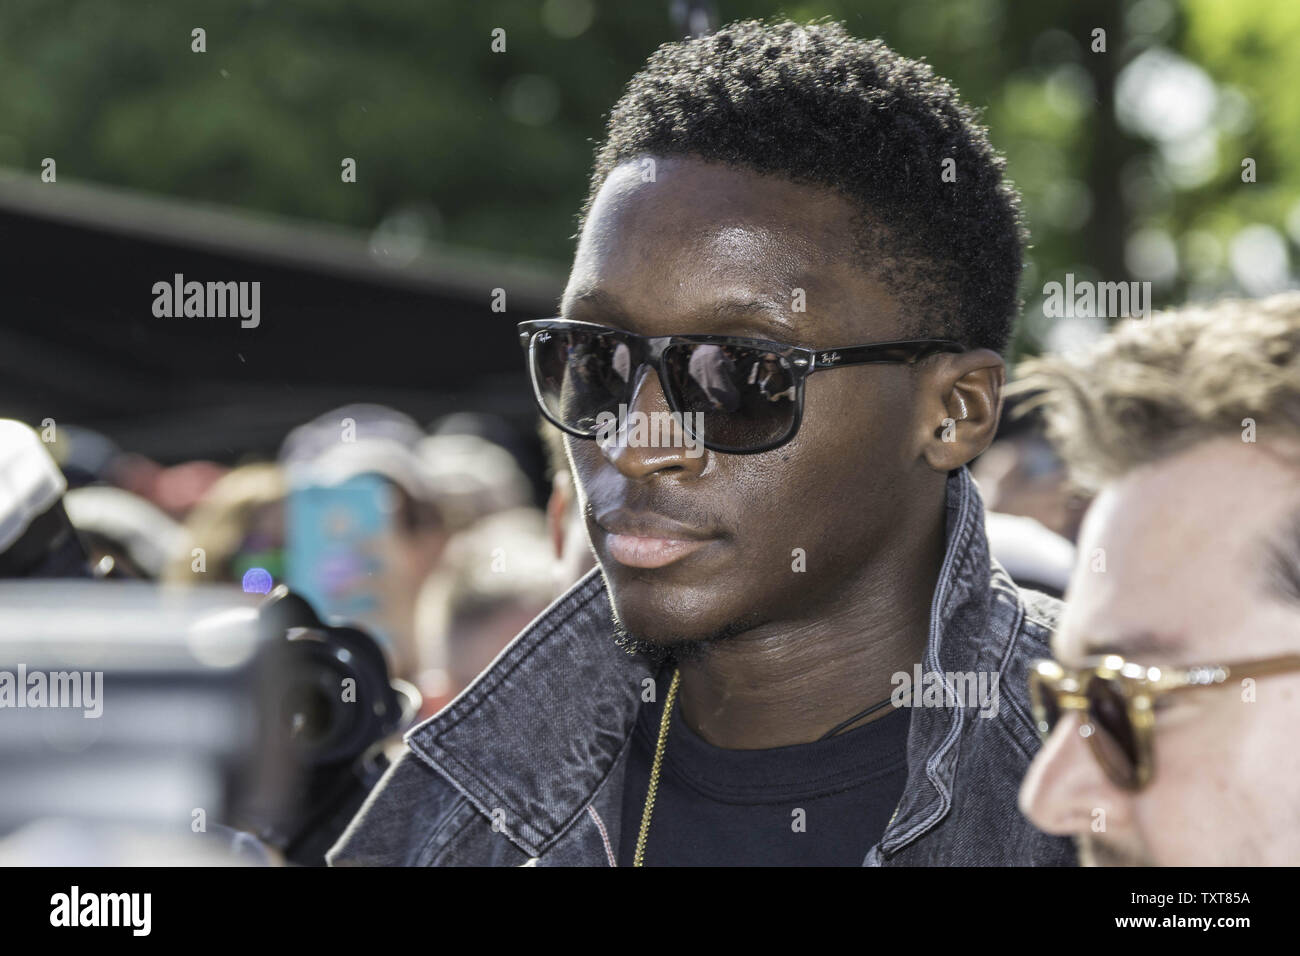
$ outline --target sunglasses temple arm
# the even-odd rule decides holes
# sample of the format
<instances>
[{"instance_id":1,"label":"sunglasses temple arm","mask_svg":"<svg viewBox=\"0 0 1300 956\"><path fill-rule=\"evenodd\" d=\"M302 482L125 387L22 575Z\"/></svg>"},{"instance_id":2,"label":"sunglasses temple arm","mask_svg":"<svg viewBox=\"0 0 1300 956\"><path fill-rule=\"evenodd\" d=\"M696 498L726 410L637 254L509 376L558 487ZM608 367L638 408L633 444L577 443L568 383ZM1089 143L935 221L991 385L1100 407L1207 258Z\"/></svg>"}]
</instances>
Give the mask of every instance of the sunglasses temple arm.
<instances>
[{"instance_id":1,"label":"sunglasses temple arm","mask_svg":"<svg viewBox=\"0 0 1300 956\"><path fill-rule=\"evenodd\" d=\"M937 352L953 352L964 351L959 343L942 340L929 340L860 346L815 352L809 365L810 372L832 367L871 364L912 364Z\"/></svg>"},{"instance_id":2,"label":"sunglasses temple arm","mask_svg":"<svg viewBox=\"0 0 1300 956\"><path fill-rule=\"evenodd\" d=\"M1300 655L1286 655L1278 657L1255 661L1233 663L1222 665L1222 669L1227 673L1227 677L1241 679L1258 676L1267 676L1289 672L1300 671Z\"/></svg>"}]
</instances>

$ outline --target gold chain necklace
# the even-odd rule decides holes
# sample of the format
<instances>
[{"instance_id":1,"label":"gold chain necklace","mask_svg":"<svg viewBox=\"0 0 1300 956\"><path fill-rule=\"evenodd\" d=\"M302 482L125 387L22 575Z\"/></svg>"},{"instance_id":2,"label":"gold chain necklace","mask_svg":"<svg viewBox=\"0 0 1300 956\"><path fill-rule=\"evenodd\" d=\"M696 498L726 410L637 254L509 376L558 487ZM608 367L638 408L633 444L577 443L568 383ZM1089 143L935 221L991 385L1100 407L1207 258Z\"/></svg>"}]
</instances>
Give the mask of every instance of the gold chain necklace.
<instances>
[{"instance_id":1,"label":"gold chain necklace","mask_svg":"<svg viewBox=\"0 0 1300 956\"><path fill-rule=\"evenodd\" d=\"M661 720L637 842L632 866L642 868L649 828L653 811L672 713L679 682L679 671L675 670L669 688ZM825 740L892 701L891 697L838 725L820 739ZM898 815L896 806L894 816ZM891 816L890 825L895 817Z\"/></svg>"},{"instance_id":2,"label":"gold chain necklace","mask_svg":"<svg viewBox=\"0 0 1300 956\"><path fill-rule=\"evenodd\" d=\"M679 672L675 669L665 702L650 774L648 790L641 821L633 863L633 867L642 867L647 840L671 718L679 681Z\"/></svg>"}]
</instances>

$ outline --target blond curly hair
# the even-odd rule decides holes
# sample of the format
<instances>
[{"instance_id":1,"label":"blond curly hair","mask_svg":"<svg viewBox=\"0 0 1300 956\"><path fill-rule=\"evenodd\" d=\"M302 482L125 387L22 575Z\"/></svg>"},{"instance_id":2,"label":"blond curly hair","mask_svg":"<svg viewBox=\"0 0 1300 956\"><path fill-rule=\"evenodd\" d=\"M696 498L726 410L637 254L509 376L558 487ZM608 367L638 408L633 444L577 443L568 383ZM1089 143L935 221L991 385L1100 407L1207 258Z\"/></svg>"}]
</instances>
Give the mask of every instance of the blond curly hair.
<instances>
[{"instance_id":1,"label":"blond curly hair","mask_svg":"<svg viewBox=\"0 0 1300 956\"><path fill-rule=\"evenodd\" d=\"M1008 395L1025 395L1027 408L1042 409L1049 437L1069 466L1073 483L1091 491L1131 470L1215 437L1241 437L1252 425L1260 442L1275 436L1300 440L1300 293L1290 292L1259 300L1229 300L1194 305L1118 324L1110 333L1081 353L1040 357L1022 362Z\"/></svg>"}]
</instances>

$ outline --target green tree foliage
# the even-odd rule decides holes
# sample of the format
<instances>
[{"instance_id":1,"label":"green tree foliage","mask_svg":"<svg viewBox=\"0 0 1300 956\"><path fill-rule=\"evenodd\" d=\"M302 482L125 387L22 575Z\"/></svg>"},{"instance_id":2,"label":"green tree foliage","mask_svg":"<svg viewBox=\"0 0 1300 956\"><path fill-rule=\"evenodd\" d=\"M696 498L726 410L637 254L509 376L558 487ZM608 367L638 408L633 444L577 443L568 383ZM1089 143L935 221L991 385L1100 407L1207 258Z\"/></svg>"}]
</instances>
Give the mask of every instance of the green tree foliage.
<instances>
[{"instance_id":1,"label":"green tree foliage","mask_svg":"<svg viewBox=\"0 0 1300 956\"><path fill-rule=\"evenodd\" d=\"M564 263L571 251L574 220L604 116L633 72L655 46L681 34L668 2L611 4L588 1L319 0L294 5L260 0L5 0L0 17L0 163L36 176L43 157L56 157L60 176L368 230L414 232L435 241ZM1243 288L1231 266L1243 229L1266 226L1290 261L1300 229L1300 99L1300 6L1281 0L1103 0L1082 4L1068 0L827 0L790 4L738 1L718 3L720 17L844 18L860 36L879 36L907 55L925 57L979 106L1023 193L1033 246L1025 281L1026 315L1018 350L1037 348L1048 331L1040 316L1041 285L1066 273L1111 280L1156 277L1157 304ZM1199 76L1211 85L1212 105L1199 129L1165 140L1119 115L1115 104L1130 66L1153 50L1166 58L1174 96ZM1258 164L1258 183L1242 184L1240 160L1249 155ZM342 158L357 161L357 183L340 183ZM205 29L207 53L191 52L191 30ZM505 30L506 52L492 52L493 30ZM1106 52L1092 50L1095 28L1106 30ZM1145 105L1148 121L1163 101L1152 93Z\"/></svg>"}]
</instances>

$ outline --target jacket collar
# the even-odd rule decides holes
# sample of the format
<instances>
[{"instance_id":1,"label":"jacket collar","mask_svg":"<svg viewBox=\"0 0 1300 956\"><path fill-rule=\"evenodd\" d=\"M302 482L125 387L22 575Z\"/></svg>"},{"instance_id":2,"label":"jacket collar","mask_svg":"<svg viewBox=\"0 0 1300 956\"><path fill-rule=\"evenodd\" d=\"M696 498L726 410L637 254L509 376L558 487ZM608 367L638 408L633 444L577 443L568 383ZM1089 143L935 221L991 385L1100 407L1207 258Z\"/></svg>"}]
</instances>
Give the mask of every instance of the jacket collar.
<instances>
[{"instance_id":1,"label":"jacket collar","mask_svg":"<svg viewBox=\"0 0 1300 956\"><path fill-rule=\"evenodd\" d=\"M443 774L479 811L499 822L499 828L530 856L539 857L576 821L611 769L634 728L643 679L654 676L650 665L615 645L612 613L599 568L590 572L534 620L473 683L446 708L405 736L408 746Z\"/></svg>"},{"instance_id":2,"label":"jacket collar","mask_svg":"<svg viewBox=\"0 0 1300 956\"><path fill-rule=\"evenodd\" d=\"M635 725L644 679L655 676L650 664L621 650L614 642L612 612L599 568L589 573L533 621L472 684L445 709L407 734L405 742L530 856L541 856L576 822L614 766ZM964 636L981 634L990 613L990 564L980 498L966 468L950 473L947 483L947 546L933 599L925 671L971 670L976 653ZM905 794L881 844L889 853L936 825L950 807L958 738L966 715L961 707L914 708L909 735L909 778Z\"/></svg>"},{"instance_id":3,"label":"jacket collar","mask_svg":"<svg viewBox=\"0 0 1300 956\"><path fill-rule=\"evenodd\" d=\"M968 471L965 467L950 473L947 485L947 546L931 604L930 629L921 670L927 675L940 675L947 693L957 697L948 674L994 668L989 662L1003 660L1003 649L1009 644L1016 615L1006 615L1005 627L997 624L991 611L995 591L991 585L993 566L988 547L983 502ZM881 840L882 850L891 854L929 831L943 819L951 806L961 732L970 715L964 706L913 707L908 740L908 777L902 798Z\"/></svg>"}]
</instances>

